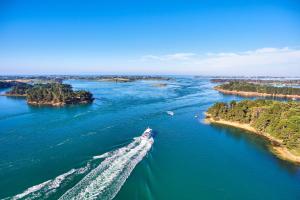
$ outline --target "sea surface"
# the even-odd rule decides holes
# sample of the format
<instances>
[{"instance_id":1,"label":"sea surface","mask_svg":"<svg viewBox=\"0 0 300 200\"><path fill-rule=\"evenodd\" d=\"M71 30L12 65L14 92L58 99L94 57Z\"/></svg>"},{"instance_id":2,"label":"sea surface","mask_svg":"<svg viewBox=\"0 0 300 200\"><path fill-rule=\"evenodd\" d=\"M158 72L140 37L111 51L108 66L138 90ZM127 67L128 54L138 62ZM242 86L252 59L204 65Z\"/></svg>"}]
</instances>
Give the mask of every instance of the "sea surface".
<instances>
[{"instance_id":1,"label":"sea surface","mask_svg":"<svg viewBox=\"0 0 300 200\"><path fill-rule=\"evenodd\" d=\"M204 111L216 101L242 100L242 97L223 95L212 89L214 85L205 77L196 78L190 77L174 77L173 81L140 81L125 83L81 81L74 80L66 81L76 89L83 89L91 91L96 99L92 105L67 106L62 108L50 107L36 107L27 105L25 99L0 96L0 199L100 199L133 200L150 199L167 200L221 199L244 200L249 199L300 200L300 167L279 159L270 152L268 142L263 139L243 130L219 125L210 125L203 123ZM155 132L153 138L145 139L140 136L148 126ZM167 87L154 87L158 83L167 83ZM168 110L174 112L173 116L167 113Z\"/></svg>"}]
</instances>

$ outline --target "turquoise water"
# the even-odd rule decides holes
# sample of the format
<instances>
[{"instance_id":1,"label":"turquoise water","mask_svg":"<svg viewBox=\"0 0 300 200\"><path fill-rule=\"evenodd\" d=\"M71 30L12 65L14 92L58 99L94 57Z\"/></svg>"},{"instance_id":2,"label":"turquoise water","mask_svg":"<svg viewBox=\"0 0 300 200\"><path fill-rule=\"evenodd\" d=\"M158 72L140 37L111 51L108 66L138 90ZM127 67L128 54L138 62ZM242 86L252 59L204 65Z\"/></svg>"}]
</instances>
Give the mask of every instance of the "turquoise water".
<instances>
[{"instance_id":1,"label":"turquoise water","mask_svg":"<svg viewBox=\"0 0 300 200\"><path fill-rule=\"evenodd\" d=\"M169 82L167 87L160 88L152 86L157 81L141 81L129 83L120 83L77 81L67 81L76 89L86 89L92 92L96 98L94 104L83 106L68 106L63 108L43 107L32 107L27 105L24 99L0 96L0 198L11 197L22 193L32 186L37 186L35 192L23 197L34 197L52 199L57 199L72 188L78 189L86 187L83 180L89 175L91 181L100 179L96 185L107 183L107 188L99 199L111 198L116 193L115 200L132 199L268 199L300 199L300 168L290 163L280 160L268 151L268 146L266 141L250 133L237 129L224 126L208 125L202 122L204 117L203 112L216 101L241 100L241 97L223 95L211 89L214 85L205 78L178 77L173 81ZM149 125L155 132L153 145L149 151L139 143L133 145L133 138L140 136ZM110 151L120 161L120 165L109 161L109 176L105 176L101 170L96 173L90 173L102 165L105 158L93 159L93 157ZM127 152L132 153L131 157L119 150L127 147ZM176 114L172 117L165 112L169 110ZM109 180L118 170L117 179ZM40 183L45 183L46 187L41 187ZM148 152L143 158L143 151ZM101 175L105 178L100 180Z\"/></svg>"}]
</instances>

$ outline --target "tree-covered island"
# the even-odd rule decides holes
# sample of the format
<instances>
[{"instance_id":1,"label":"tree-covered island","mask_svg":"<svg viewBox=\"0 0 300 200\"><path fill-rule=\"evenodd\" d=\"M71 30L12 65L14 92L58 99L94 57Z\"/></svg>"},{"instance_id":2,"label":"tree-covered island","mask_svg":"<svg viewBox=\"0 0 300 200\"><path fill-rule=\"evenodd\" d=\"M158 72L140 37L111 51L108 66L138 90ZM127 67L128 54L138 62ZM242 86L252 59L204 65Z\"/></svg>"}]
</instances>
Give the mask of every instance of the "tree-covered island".
<instances>
[{"instance_id":1,"label":"tree-covered island","mask_svg":"<svg viewBox=\"0 0 300 200\"><path fill-rule=\"evenodd\" d=\"M208 109L206 115L208 121L214 123L224 124L249 130L265 137L272 141L272 146L276 153L281 158L295 162L300 163L300 102L284 102L268 100L244 100L239 102L233 101L229 103L218 102Z\"/></svg>"},{"instance_id":2,"label":"tree-covered island","mask_svg":"<svg viewBox=\"0 0 300 200\"><path fill-rule=\"evenodd\" d=\"M239 82L235 81L233 82L225 83L217 86L213 89L215 89L220 92L226 94L232 94L244 96L265 96L276 97L285 98L300 99L300 88L290 87L277 87L269 85L257 84L245 82Z\"/></svg>"},{"instance_id":3,"label":"tree-covered island","mask_svg":"<svg viewBox=\"0 0 300 200\"><path fill-rule=\"evenodd\" d=\"M90 92L82 90L78 91L74 91L71 86L67 84L53 83L46 84L37 84L33 85L27 84L13 86L11 90L6 93L7 96L22 96L26 97L28 104L35 105L44 105L61 106L69 104L85 104L90 103L94 100L93 96Z\"/></svg>"}]
</instances>

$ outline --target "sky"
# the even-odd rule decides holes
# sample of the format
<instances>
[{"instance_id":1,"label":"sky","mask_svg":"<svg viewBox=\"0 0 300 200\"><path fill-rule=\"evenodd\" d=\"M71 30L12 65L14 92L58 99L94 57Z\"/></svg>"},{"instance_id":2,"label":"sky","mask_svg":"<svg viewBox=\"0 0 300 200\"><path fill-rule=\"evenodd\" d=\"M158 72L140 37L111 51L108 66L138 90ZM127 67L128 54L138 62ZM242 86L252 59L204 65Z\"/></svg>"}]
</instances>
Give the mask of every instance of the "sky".
<instances>
[{"instance_id":1,"label":"sky","mask_svg":"<svg viewBox=\"0 0 300 200\"><path fill-rule=\"evenodd\" d=\"M102 74L201 75L248 76L300 76L300 0L200 0L196 1L184 0L131 0L100 0L96 1L88 0L83 1L71 0L0 0L0 71L1 75L28 74Z\"/></svg>"}]
</instances>

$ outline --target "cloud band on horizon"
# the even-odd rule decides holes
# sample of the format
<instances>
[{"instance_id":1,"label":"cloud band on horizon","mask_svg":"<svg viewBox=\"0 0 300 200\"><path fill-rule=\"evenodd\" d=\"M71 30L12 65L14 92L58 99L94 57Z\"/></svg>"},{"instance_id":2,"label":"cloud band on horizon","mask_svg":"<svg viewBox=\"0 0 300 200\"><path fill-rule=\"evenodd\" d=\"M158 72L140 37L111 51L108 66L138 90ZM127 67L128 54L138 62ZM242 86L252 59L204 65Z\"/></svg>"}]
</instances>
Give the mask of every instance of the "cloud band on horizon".
<instances>
[{"instance_id":1,"label":"cloud band on horizon","mask_svg":"<svg viewBox=\"0 0 300 200\"><path fill-rule=\"evenodd\" d=\"M253 50L238 52L229 52L213 53L199 54L188 52L160 55L147 55L143 56L138 60L141 62L148 63L152 63L163 66L176 66L176 72L183 72L200 73L216 75L220 74L229 75L235 75L233 74L242 75L289 75L300 76L300 50L287 47L283 48L262 48ZM289 73L285 73L288 69Z\"/></svg>"}]
</instances>

